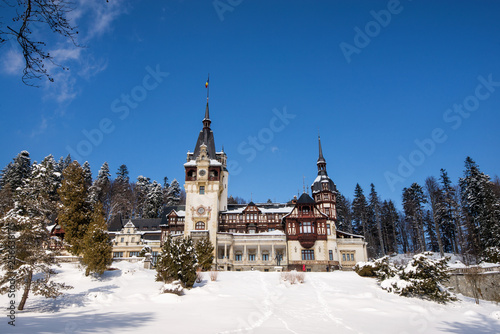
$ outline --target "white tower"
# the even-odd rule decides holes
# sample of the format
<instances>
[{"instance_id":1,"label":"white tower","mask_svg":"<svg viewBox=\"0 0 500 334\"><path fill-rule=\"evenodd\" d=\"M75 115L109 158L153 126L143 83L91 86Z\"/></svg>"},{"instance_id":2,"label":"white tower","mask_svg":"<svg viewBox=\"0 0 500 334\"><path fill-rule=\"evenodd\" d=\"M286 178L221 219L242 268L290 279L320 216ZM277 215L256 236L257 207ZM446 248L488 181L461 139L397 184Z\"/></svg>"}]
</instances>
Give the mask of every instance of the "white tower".
<instances>
[{"instance_id":1,"label":"white tower","mask_svg":"<svg viewBox=\"0 0 500 334\"><path fill-rule=\"evenodd\" d=\"M226 167L227 155L222 151L216 153L213 133L210 127L209 108L207 100L205 115L203 122L203 128L200 132L195 148L194 153L187 152L187 161L184 165L185 171L186 209L184 235L193 237L194 240L205 236L209 237L214 247L214 257L217 244L217 238L219 212L227 210L227 196L228 172Z\"/></svg>"}]
</instances>

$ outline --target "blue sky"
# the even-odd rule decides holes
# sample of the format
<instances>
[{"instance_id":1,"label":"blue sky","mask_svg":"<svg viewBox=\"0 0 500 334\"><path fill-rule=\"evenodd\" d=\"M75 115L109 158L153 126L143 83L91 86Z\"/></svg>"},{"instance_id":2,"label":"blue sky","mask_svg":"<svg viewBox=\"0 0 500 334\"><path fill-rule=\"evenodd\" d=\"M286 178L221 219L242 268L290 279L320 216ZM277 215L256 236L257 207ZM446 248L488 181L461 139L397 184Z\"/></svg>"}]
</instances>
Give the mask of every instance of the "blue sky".
<instances>
[{"instance_id":1,"label":"blue sky","mask_svg":"<svg viewBox=\"0 0 500 334\"><path fill-rule=\"evenodd\" d=\"M81 164L88 159L95 176L103 162L108 161L113 175L122 163L128 166L131 179L143 175L161 182L164 176L183 182L186 153L193 150L202 122L206 99L205 80L210 72L210 112L217 150L224 146L230 162L229 194L257 201L286 201L302 190L304 179L307 189L316 176L317 134L321 135L328 173L343 194L352 198L356 182L368 193L370 183L374 183L381 198L400 202L402 188L417 182L422 184L427 176L439 176L440 167L447 169L454 183L462 176L465 157L470 155L488 175L500 175L500 157L498 153L500 112L500 3L496 1L227 1L149 1L145 2L80 0L72 16L80 31L79 41L86 48L77 48L66 42L37 31L38 35L48 38L48 47L58 61L69 67L69 72L51 68L56 83L40 82L41 88L26 87L20 80L21 62L15 45L7 43L0 50L1 131L0 166L4 166L22 150L28 150L33 160L40 161L51 153L57 158L73 151Z\"/></svg>"}]
</instances>

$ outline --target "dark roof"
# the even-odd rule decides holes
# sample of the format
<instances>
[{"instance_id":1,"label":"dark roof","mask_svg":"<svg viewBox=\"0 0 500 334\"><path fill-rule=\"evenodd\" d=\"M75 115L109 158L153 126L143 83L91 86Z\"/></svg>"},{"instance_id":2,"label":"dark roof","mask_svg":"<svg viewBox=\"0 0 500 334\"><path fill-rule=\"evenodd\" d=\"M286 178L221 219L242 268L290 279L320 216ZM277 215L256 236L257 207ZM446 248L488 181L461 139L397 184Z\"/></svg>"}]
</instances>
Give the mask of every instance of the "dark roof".
<instances>
[{"instance_id":1,"label":"dark roof","mask_svg":"<svg viewBox=\"0 0 500 334\"><path fill-rule=\"evenodd\" d=\"M194 160L198 157L200 153L200 149L203 144L207 146L207 152L209 159L216 159L216 154L214 136L212 131L210 128L210 124L211 122L209 118L209 111L208 102L207 102L205 114L205 118L203 120L203 124L204 124L203 128L200 132L194 151L193 158Z\"/></svg>"},{"instance_id":2,"label":"dark roof","mask_svg":"<svg viewBox=\"0 0 500 334\"><path fill-rule=\"evenodd\" d=\"M256 206L254 202L252 200L250 203L249 202L247 206Z\"/></svg>"},{"instance_id":3,"label":"dark roof","mask_svg":"<svg viewBox=\"0 0 500 334\"><path fill-rule=\"evenodd\" d=\"M326 182L328 183L328 190L332 192L337 192L336 186L334 182L326 175L326 170L324 174L320 173L318 173L319 178L316 179L311 188L313 193L317 193L318 192L323 191L323 189L322 184Z\"/></svg>"},{"instance_id":4,"label":"dark roof","mask_svg":"<svg viewBox=\"0 0 500 334\"><path fill-rule=\"evenodd\" d=\"M135 227L140 231L160 230L159 226L162 220L161 218L147 218L143 219L130 219ZM121 219L119 215L113 217L108 227L108 231L113 232L120 232L123 227L129 220L129 219Z\"/></svg>"},{"instance_id":5,"label":"dark roof","mask_svg":"<svg viewBox=\"0 0 500 334\"><path fill-rule=\"evenodd\" d=\"M297 202L297 204L315 204L315 202L307 193L303 193L299 198Z\"/></svg>"},{"instance_id":6,"label":"dark roof","mask_svg":"<svg viewBox=\"0 0 500 334\"><path fill-rule=\"evenodd\" d=\"M320 136L318 135L319 151L319 157L317 162L320 163L325 163L326 165L326 161L323 156L322 148L321 143Z\"/></svg>"}]
</instances>

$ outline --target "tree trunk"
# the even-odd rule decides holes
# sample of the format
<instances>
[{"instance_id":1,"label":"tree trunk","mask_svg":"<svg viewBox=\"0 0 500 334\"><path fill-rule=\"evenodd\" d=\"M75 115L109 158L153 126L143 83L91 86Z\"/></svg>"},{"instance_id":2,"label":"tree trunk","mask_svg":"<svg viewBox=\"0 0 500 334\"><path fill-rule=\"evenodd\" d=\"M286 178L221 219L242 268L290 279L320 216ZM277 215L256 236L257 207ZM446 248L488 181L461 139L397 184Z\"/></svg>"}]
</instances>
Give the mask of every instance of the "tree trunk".
<instances>
[{"instance_id":1,"label":"tree trunk","mask_svg":"<svg viewBox=\"0 0 500 334\"><path fill-rule=\"evenodd\" d=\"M435 216L433 212L434 220L434 227L438 244L441 257L444 257L444 250L440 232L439 225Z\"/></svg>"},{"instance_id":2,"label":"tree trunk","mask_svg":"<svg viewBox=\"0 0 500 334\"><path fill-rule=\"evenodd\" d=\"M31 286L32 280L32 271L29 271L26 284L24 290L22 297L22 298L18 307L18 311L19 309L20 311L24 309L24 306L28 297Z\"/></svg>"}]
</instances>

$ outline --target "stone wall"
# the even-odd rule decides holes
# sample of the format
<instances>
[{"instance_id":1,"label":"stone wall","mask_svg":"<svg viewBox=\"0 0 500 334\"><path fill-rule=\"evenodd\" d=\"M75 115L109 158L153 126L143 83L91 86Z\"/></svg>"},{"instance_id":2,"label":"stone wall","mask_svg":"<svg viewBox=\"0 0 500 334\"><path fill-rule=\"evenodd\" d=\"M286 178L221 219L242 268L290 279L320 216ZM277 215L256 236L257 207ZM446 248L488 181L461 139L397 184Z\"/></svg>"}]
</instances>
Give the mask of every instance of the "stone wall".
<instances>
[{"instance_id":1,"label":"stone wall","mask_svg":"<svg viewBox=\"0 0 500 334\"><path fill-rule=\"evenodd\" d=\"M474 298L474 287L473 289L474 280L477 287L477 291L480 299L492 301L500 302L500 272L467 273L453 273L447 286L454 288L454 292L462 294L469 297Z\"/></svg>"}]
</instances>

